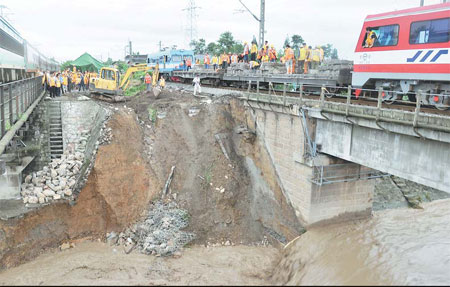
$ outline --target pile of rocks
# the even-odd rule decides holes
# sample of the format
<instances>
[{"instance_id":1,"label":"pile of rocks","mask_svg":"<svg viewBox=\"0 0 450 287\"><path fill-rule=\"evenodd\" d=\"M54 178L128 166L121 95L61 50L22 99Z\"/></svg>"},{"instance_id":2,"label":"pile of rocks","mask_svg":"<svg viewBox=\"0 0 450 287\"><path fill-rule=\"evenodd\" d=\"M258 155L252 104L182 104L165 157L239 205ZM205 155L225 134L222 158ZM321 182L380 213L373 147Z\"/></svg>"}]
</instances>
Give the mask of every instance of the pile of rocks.
<instances>
[{"instance_id":1,"label":"pile of rocks","mask_svg":"<svg viewBox=\"0 0 450 287\"><path fill-rule=\"evenodd\" d=\"M107 240L112 244L123 245L127 254L136 247L143 253L164 256L174 254L178 250L190 242L195 238L195 234L180 230L188 226L189 215L186 211L178 208L175 202L164 203L159 201L151 205L146 219L141 223L136 225L117 235L114 232L107 234Z\"/></svg>"},{"instance_id":2,"label":"pile of rocks","mask_svg":"<svg viewBox=\"0 0 450 287\"><path fill-rule=\"evenodd\" d=\"M65 198L72 198L74 189L77 182L77 178L80 172L84 159L84 154L77 151L76 152L66 151L61 157L60 159L53 159L48 166L46 166L40 171L34 172L25 177L24 184L22 184L22 189L21 193L24 203L36 204L37 203L43 204L48 202Z\"/></svg>"},{"instance_id":3,"label":"pile of rocks","mask_svg":"<svg viewBox=\"0 0 450 287\"><path fill-rule=\"evenodd\" d=\"M113 135L112 132L112 128L104 128L102 131L101 136L99 140L99 145L107 145L111 143Z\"/></svg>"}]
</instances>

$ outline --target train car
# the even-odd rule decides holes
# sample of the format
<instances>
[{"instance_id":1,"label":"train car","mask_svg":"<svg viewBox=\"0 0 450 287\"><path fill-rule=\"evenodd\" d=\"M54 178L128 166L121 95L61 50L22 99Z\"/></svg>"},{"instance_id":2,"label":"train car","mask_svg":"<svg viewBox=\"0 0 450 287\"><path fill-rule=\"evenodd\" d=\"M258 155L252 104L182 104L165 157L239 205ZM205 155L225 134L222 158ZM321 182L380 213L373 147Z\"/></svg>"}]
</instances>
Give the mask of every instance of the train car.
<instances>
[{"instance_id":1,"label":"train car","mask_svg":"<svg viewBox=\"0 0 450 287\"><path fill-rule=\"evenodd\" d=\"M384 100L389 103L405 95L411 100L415 100L419 90L424 91L420 101L425 104L430 104L440 108L446 108L450 103L449 99L450 91L450 57L449 52L450 44L449 40L450 30L450 2L367 16L365 20L356 46L355 53L352 80L352 85L357 88L374 89L382 88Z\"/></svg>"},{"instance_id":2,"label":"train car","mask_svg":"<svg viewBox=\"0 0 450 287\"><path fill-rule=\"evenodd\" d=\"M58 71L60 68L60 64L54 60L47 58L43 55L35 48L29 44L7 20L0 16L0 83L5 83L31 77L36 75L38 71Z\"/></svg>"},{"instance_id":3,"label":"train car","mask_svg":"<svg viewBox=\"0 0 450 287\"><path fill-rule=\"evenodd\" d=\"M169 50L161 51L157 53L149 54L147 57L147 65L150 67L154 67L159 63L159 73L167 76L172 77L174 71L180 71L184 69L183 62L184 59L190 59L194 65L194 55L193 51L189 50L178 50L172 49L174 50Z\"/></svg>"},{"instance_id":4,"label":"train car","mask_svg":"<svg viewBox=\"0 0 450 287\"><path fill-rule=\"evenodd\" d=\"M0 83L3 83L22 79L26 76L25 73L25 54L24 41L21 36L7 20L0 16Z\"/></svg>"}]
</instances>

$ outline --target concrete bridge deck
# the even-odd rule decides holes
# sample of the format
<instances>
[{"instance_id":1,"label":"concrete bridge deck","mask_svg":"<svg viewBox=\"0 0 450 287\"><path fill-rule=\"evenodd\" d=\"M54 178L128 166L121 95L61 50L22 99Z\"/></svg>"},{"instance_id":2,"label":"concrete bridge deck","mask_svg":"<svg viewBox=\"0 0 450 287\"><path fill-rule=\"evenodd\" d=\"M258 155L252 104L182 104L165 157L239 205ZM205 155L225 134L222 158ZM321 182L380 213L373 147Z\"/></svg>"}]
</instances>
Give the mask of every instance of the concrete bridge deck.
<instances>
[{"instance_id":1,"label":"concrete bridge deck","mask_svg":"<svg viewBox=\"0 0 450 287\"><path fill-rule=\"evenodd\" d=\"M276 113L283 113L298 117L305 113L307 121L314 119L310 131L311 149L315 149L313 153L318 152L326 154L391 174L450 193L450 116L424 113L420 113L420 108L414 112L382 108L380 104L376 107L363 106L354 104L326 101L324 97L317 99L304 99L296 97L279 96L263 94L246 93L241 98L253 109L260 109Z\"/></svg>"}]
</instances>

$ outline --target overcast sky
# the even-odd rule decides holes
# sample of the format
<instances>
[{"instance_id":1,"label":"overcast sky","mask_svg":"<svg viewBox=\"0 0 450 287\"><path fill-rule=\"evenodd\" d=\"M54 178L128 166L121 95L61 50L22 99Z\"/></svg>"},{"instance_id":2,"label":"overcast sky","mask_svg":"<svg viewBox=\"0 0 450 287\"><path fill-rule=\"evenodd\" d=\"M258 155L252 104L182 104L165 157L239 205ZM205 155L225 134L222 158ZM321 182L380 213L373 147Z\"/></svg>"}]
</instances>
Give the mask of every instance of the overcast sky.
<instances>
[{"instance_id":1,"label":"overcast sky","mask_svg":"<svg viewBox=\"0 0 450 287\"><path fill-rule=\"evenodd\" d=\"M0 4L8 7L4 12L24 38L46 55L53 56L60 61L73 60L86 51L104 62L109 56L115 60L124 57L124 48L131 39L133 50L145 54L158 51L159 40L165 46L187 47L188 39L186 35L188 24L186 12L181 10L188 6L189 0L35 0L0 0ZM282 46L287 35L299 34L310 45L331 43L337 48L340 58L351 59L364 19L367 15L409 8L419 6L421 0L266 0L266 39L278 49ZM238 0L219 1L207 0L196 0L196 6L201 7L197 12L197 38L204 38L207 43L217 40L222 32L229 31L240 41L251 41L254 35L258 39L259 24L248 12L240 13L236 11L243 9ZM259 18L259 8L260 0L242 0ZM425 5L438 4L441 0L425 0Z\"/></svg>"}]
</instances>

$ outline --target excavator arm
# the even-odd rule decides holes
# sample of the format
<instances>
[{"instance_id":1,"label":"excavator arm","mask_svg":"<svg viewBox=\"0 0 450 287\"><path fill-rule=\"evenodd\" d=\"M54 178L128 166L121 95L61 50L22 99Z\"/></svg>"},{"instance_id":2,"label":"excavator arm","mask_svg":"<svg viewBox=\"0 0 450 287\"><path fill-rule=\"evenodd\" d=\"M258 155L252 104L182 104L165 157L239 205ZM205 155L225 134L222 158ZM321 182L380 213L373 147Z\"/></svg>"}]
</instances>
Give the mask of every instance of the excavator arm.
<instances>
[{"instance_id":1,"label":"excavator arm","mask_svg":"<svg viewBox=\"0 0 450 287\"><path fill-rule=\"evenodd\" d=\"M128 68L124 76L123 77L121 82L119 88L123 90L126 90L129 84L131 76L136 72L143 71L149 71L153 69L149 67L148 68L147 64L137 64L139 65L135 65Z\"/></svg>"}]
</instances>

